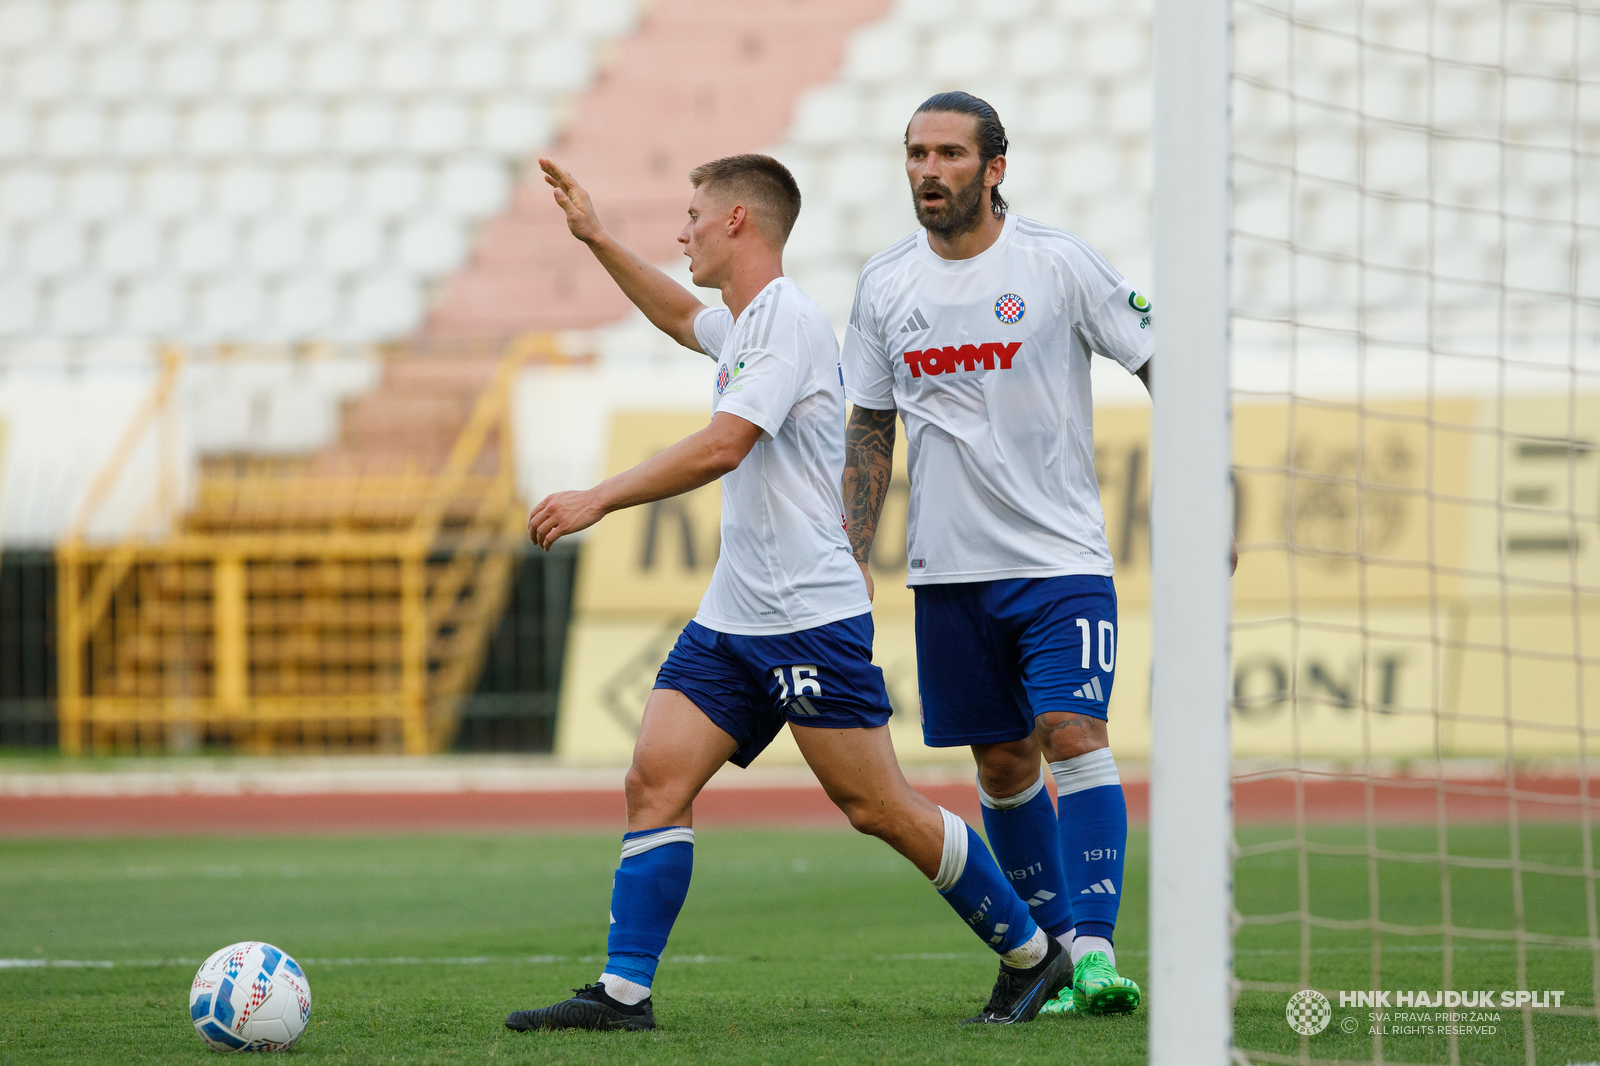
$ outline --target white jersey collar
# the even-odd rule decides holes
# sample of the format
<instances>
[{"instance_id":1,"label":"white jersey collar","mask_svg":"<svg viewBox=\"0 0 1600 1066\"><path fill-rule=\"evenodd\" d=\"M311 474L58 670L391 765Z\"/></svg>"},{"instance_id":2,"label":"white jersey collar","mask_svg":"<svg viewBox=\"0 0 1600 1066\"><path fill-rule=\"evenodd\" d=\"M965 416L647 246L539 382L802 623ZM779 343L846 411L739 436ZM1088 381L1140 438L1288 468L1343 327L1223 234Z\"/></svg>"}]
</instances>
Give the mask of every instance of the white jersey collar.
<instances>
[{"instance_id":1,"label":"white jersey collar","mask_svg":"<svg viewBox=\"0 0 1600 1066\"><path fill-rule=\"evenodd\" d=\"M1007 212L1000 236L992 245L977 255L970 258L954 260L945 258L937 254L931 247L926 229L919 230L918 252L926 262L950 273L964 273L978 270L1001 254L1004 247L1012 238L1016 228L1016 215Z\"/></svg>"}]
</instances>

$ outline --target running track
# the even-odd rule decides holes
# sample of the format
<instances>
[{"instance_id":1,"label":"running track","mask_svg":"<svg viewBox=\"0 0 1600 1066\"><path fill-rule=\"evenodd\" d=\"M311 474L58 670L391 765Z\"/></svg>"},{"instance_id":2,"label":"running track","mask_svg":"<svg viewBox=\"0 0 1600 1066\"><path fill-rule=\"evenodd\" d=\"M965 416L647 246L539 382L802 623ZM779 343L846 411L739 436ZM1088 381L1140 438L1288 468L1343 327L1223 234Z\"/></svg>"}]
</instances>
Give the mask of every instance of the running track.
<instances>
[{"instance_id":1,"label":"running track","mask_svg":"<svg viewBox=\"0 0 1600 1066\"><path fill-rule=\"evenodd\" d=\"M0 837L486 830L616 830L623 824L624 800L620 788L566 788L533 791L321 792L279 794L185 792L147 795L0 795ZM1390 779L1373 786L1370 804L1365 782L1331 776L1306 779L1304 798L1307 820L1319 822L1364 822L1370 808L1376 821L1387 823L1433 823L1441 795L1449 824L1506 822L1512 807L1504 781L1478 778L1446 781L1442 789L1429 779ZM845 820L817 786L709 787L695 803L695 824L845 828ZM1583 814L1577 777L1542 777L1517 780L1517 818L1530 821L1578 820ZM1295 791L1292 779L1248 776L1235 782L1235 812L1239 823L1281 823L1294 821ZM981 816L972 784L945 782L919 785L929 798L977 824ZM1149 789L1145 781L1125 784L1132 820L1147 821ZM1600 784L1590 781L1590 816L1600 822Z\"/></svg>"}]
</instances>

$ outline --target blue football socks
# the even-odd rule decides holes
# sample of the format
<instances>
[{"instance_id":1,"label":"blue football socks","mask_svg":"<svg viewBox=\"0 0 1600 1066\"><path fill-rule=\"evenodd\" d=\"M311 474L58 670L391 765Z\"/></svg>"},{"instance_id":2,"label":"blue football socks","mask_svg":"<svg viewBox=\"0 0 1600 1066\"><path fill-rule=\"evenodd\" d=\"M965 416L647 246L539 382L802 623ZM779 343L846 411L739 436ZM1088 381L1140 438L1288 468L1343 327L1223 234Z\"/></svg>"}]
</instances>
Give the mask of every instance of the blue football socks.
<instances>
[{"instance_id":1,"label":"blue football socks","mask_svg":"<svg viewBox=\"0 0 1600 1066\"><path fill-rule=\"evenodd\" d=\"M1010 886L980 837L963 820L940 807L945 827L943 856L934 886L964 921L1009 965L1032 965L1032 961L1017 954L1045 944L1026 905Z\"/></svg>"},{"instance_id":2,"label":"blue football socks","mask_svg":"<svg viewBox=\"0 0 1600 1066\"><path fill-rule=\"evenodd\" d=\"M614 878L605 975L649 989L672 927L686 898L692 872L694 832L692 828L679 826L625 833L620 864Z\"/></svg>"},{"instance_id":3,"label":"blue football socks","mask_svg":"<svg viewBox=\"0 0 1600 1066\"><path fill-rule=\"evenodd\" d=\"M1121 899L1127 832L1126 802L1115 762L1110 749L1099 749L1077 757L1049 764L1058 792L1060 850L1077 936L1112 938Z\"/></svg>"},{"instance_id":4,"label":"blue football socks","mask_svg":"<svg viewBox=\"0 0 1600 1066\"><path fill-rule=\"evenodd\" d=\"M1059 843L1057 815L1041 774L1034 785L1014 797L995 798L987 794L979 783L978 790L986 834L1001 869L1018 896L1025 901L1035 922L1051 936L1063 936L1073 925L1071 902L1066 890Z\"/></svg>"}]
</instances>

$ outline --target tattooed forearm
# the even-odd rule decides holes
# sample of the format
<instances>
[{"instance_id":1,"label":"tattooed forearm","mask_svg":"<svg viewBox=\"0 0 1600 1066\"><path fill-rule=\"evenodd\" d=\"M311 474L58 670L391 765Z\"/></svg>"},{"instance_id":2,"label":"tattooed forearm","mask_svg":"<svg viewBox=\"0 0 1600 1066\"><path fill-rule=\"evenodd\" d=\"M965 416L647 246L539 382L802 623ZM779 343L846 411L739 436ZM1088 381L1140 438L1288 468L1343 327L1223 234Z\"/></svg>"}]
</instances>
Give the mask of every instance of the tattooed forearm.
<instances>
[{"instance_id":1,"label":"tattooed forearm","mask_svg":"<svg viewBox=\"0 0 1600 1066\"><path fill-rule=\"evenodd\" d=\"M849 538L854 556L859 563L867 562L892 473L896 410L881 411L855 406L849 419L843 481L843 490Z\"/></svg>"}]
</instances>

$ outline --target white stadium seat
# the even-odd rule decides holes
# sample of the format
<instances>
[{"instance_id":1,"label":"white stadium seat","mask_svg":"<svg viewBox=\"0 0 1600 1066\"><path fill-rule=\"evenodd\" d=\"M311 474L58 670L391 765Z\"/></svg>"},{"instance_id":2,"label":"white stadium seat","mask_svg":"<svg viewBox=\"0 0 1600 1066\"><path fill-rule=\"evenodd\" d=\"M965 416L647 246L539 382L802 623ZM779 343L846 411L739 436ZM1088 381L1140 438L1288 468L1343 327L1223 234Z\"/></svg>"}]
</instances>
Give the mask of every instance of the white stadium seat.
<instances>
[{"instance_id":1,"label":"white stadium seat","mask_svg":"<svg viewBox=\"0 0 1600 1066\"><path fill-rule=\"evenodd\" d=\"M509 83L513 65L511 53L507 46L498 40L490 38L471 38L456 42L447 55L445 81L449 88L465 93L481 93L501 89Z\"/></svg>"},{"instance_id":2,"label":"white stadium seat","mask_svg":"<svg viewBox=\"0 0 1600 1066\"><path fill-rule=\"evenodd\" d=\"M189 152L196 157L207 160L223 159L241 153L258 140L252 127L252 111L241 101L221 99L200 104L189 112L185 130L184 143Z\"/></svg>"},{"instance_id":3,"label":"white stadium seat","mask_svg":"<svg viewBox=\"0 0 1600 1066\"><path fill-rule=\"evenodd\" d=\"M414 162L394 160L370 166L362 176L359 199L364 209L381 218L390 218L407 214L416 210L424 203L427 190L428 176L424 169Z\"/></svg>"},{"instance_id":4,"label":"white stadium seat","mask_svg":"<svg viewBox=\"0 0 1600 1066\"><path fill-rule=\"evenodd\" d=\"M107 103L124 103L143 91L150 77L148 57L142 49L127 44L115 43L95 51L86 58L82 78L83 85L89 94Z\"/></svg>"},{"instance_id":5,"label":"white stadium seat","mask_svg":"<svg viewBox=\"0 0 1600 1066\"><path fill-rule=\"evenodd\" d=\"M430 98L417 103L410 108L406 118L404 143L411 151L424 156L440 156L460 151L468 145L471 132L471 112L462 102L446 98Z\"/></svg>"},{"instance_id":6,"label":"white stadium seat","mask_svg":"<svg viewBox=\"0 0 1600 1066\"><path fill-rule=\"evenodd\" d=\"M264 215L277 210L280 206L280 185L276 170L261 163L236 161L217 170L212 177L212 200L214 208L230 218L243 219Z\"/></svg>"},{"instance_id":7,"label":"white stadium seat","mask_svg":"<svg viewBox=\"0 0 1600 1066\"><path fill-rule=\"evenodd\" d=\"M178 146L179 124L176 110L166 104L139 102L124 107L118 115L113 127L111 146L116 153L129 160L149 160L167 158Z\"/></svg>"},{"instance_id":8,"label":"white stadium seat","mask_svg":"<svg viewBox=\"0 0 1600 1066\"><path fill-rule=\"evenodd\" d=\"M169 98L178 101L194 101L209 97L221 88L221 62L216 50L201 43L185 42L165 49L157 63L155 88Z\"/></svg>"},{"instance_id":9,"label":"white stadium seat","mask_svg":"<svg viewBox=\"0 0 1600 1066\"><path fill-rule=\"evenodd\" d=\"M179 275L194 279L200 279L232 266L236 258L236 236L234 227L224 220L212 217L203 217L181 224L174 233L172 244L174 265Z\"/></svg>"},{"instance_id":10,"label":"white stadium seat","mask_svg":"<svg viewBox=\"0 0 1600 1066\"><path fill-rule=\"evenodd\" d=\"M90 275L76 277L56 287L51 299L49 315L52 326L60 334L69 337L83 337L102 332L111 321L115 302L112 287L103 279Z\"/></svg>"},{"instance_id":11,"label":"white stadium seat","mask_svg":"<svg viewBox=\"0 0 1600 1066\"><path fill-rule=\"evenodd\" d=\"M42 146L44 154L51 159L69 161L88 159L98 154L105 142L106 130L105 116L98 105L87 102L64 105L52 110L44 120L42 134Z\"/></svg>"},{"instance_id":12,"label":"white stadium seat","mask_svg":"<svg viewBox=\"0 0 1600 1066\"><path fill-rule=\"evenodd\" d=\"M406 222L400 232L396 244L397 261L404 270L416 276L426 277L441 276L459 267L465 258L467 250L465 235L453 219L441 216L422 216L413 218Z\"/></svg>"},{"instance_id":13,"label":"white stadium seat","mask_svg":"<svg viewBox=\"0 0 1600 1066\"><path fill-rule=\"evenodd\" d=\"M9 0L0 6L0 47L11 49L25 49L47 39L52 23L50 6L47 0Z\"/></svg>"},{"instance_id":14,"label":"white stadium seat","mask_svg":"<svg viewBox=\"0 0 1600 1066\"><path fill-rule=\"evenodd\" d=\"M198 10L190 0L131 0L134 9L133 36L142 42L150 44L162 44L181 39L191 34L198 20Z\"/></svg>"},{"instance_id":15,"label":"white stadium seat","mask_svg":"<svg viewBox=\"0 0 1600 1066\"><path fill-rule=\"evenodd\" d=\"M46 219L54 210L59 194L58 180L52 171L38 167L10 169L0 180L0 215L14 220Z\"/></svg>"},{"instance_id":16,"label":"white stadium seat","mask_svg":"<svg viewBox=\"0 0 1600 1066\"><path fill-rule=\"evenodd\" d=\"M961 0L897 0L891 17L896 22L910 26L933 26L946 25L960 16L962 5Z\"/></svg>"},{"instance_id":17,"label":"white stadium seat","mask_svg":"<svg viewBox=\"0 0 1600 1066\"><path fill-rule=\"evenodd\" d=\"M437 206L447 215L458 218L484 217L498 210L505 204L510 192L510 175L506 167L485 157L454 160L445 164L437 174Z\"/></svg>"},{"instance_id":18,"label":"white stadium seat","mask_svg":"<svg viewBox=\"0 0 1600 1066\"><path fill-rule=\"evenodd\" d=\"M632 26L637 16L637 6L627 0L566 0L565 5L566 22L591 37L620 35Z\"/></svg>"},{"instance_id":19,"label":"white stadium seat","mask_svg":"<svg viewBox=\"0 0 1600 1066\"><path fill-rule=\"evenodd\" d=\"M309 43L325 40L339 30L340 14L340 0L280 0L277 10L276 28L289 40Z\"/></svg>"},{"instance_id":20,"label":"white stadium seat","mask_svg":"<svg viewBox=\"0 0 1600 1066\"><path fill-rule=\"evenodd\" d=\"M14 337L29 332L35 325L38 303L37 289L32 283L13 276L0 276L0 337Z\"/></svg>"},{"instance_id":21,"label":"white stadium seat","mask_svg":"<svg viewBox=\"0 0 1600 1066\"><path fill-rule=\"evenodd\" d=\"M268 8L265 0L206 0L203 23L206 32L212 40L230 44L237 44L258 40L269 25Z\"/></svg>"},{"instance_id":22,"label":"white stadium seat","mask_svg":"<svg viewBox=\"0 0 1600 1066\"><path fill-rule=\"evenodd\" d=\"M149 219L136 217L119 220L102 231L97 247L97 266L110 277L137 278L148 274L158 266L163 256L163 236L161 227Z\"/></svg>"},{"instance_id":23,"label":"white stadium seat","mask_svg":"<svg viewBox=\"0 0 1600 1066\"><path fill-rule=\"evenodd\" d=\"M197 167L184 163L173 163L152 168L144 172L140 193L140 203L145 214L154 219L168 220L192 217L196 214L196 206L203 202L205 183L203 174Z\"/></svg>"},{"instance_id":24,"label":"white stadium seat","mask_svg":"<svg viewBox=\"0 0 1600 1066\"><path fill-rule=\"evenodd\" d=\"M408 5L390 0L350 0L347 6L347 17L346 28L357 36L369 40L380 40L396 38L404 35L408 28Z\"/></svg>"},{"instance_id":25,"label":"white stadium seat","mask_svg":"<svg viewBox=\"0 0 1600 1066\"><path fill-rule=\"evenodd\" d=\"M329 40L315 43L302 52L302 64L299 76L301 84L307 91L326 96L340 96L352 94L364 86L368 59L367 49L355 42L344 40Z\"/></svg>"},{"instance_id":26,"label":"white stadium seat","mask_svg":"<svg viewBox=\"0 0 1600 1066\"><path fill-rule=\"evenodd\" d=\"M936 30L929 45L928 60L933 70L946 72L963 80L986 76L997 62L999 51L995 35L988 27L981 25L963 24Z\"/></svg>"},{"instance_id":27,"label":"white stadium seat","mask_svg":"<svg viewBox=\"0 0 1600 1066\"><path fill-rule=\"evenodd\" d=\"M309 242L305 225L296 219L282 217L263 218L251 229L246 248L245 262L255 271L264 276L279 276L298 271L309 261Z\"/></svg>"},{"instance_id":28,"label":"white stadium seat","mask_svg":"<svg viewBox=\"0 0 1600 1066\"><path fill-rule=\"evenodd\" d=\"M419 0L421 11L421 26L431 35L443 38L461 37L471 34L482 24L484 14L480 0Z\"/></svg>"},{"instance_id":29,"label":"white stadium seat","mask_svg":"<svg viewBox=\"0 0 1600 1066\"><path fill-rule=\"evenodd\" d=\"M406 37L395 39L384 44L376 50L372 73L374 86L384 92L396 94L412 94L424 91L435 84L437 76L436 68L438 61L433 43L427 40Z\"/></svg>"},{"instance_id":30,"label":"white stadium seat","mask_svg":"<svg viewBox=\"0 0 1600 1066\"><path fill-rule=\"evenodd\" d=\"M415 283L403 277L381 275L368 278L357 285L350 295L350 322L361 335L395 335L414 329L421 319L423 305L420 292Z\"/></svg>"},{"instance_id":31,"label":"white stadium seat","mask_svg":"<svg viewBox=\"0 0 1600 1066\"><path fill-rule=\"evenodd\" d=\"M567 90L589 81L593 77L594 65L590 47L584 40L571 35L564 34L557 36L535 38L525 53L520 64L520 82L527 87L548 92Z\"/></svg>"},{"instance_id":32,"label":"white stadium seat","mask_svg":"<svg viewBox=\"0 0 1600 1066\"><path fill-rule=\"evenodd\" d=\"M290 194L289 203L293 212L301 218L318 218L332 215L340 211L351 201L353 194L353 180L350 171L342 166L330 163L310 163L296 167L289 176Z\"/></svg>"},{"instance_id":33,"label":"white stadium seat","mask_svg":"<svg viewBox=\"0 0 1600 1066\"><path fill-rule=\"evenodd\" d=\"M323 228L317 254L317 265L332 276L342 277L361 273L375 267L383 256L384 248L383 229L377 220L363 216L349 216L332 220Z\"/></svg>"},{"instance_id":34,"label":"white stadium seat","mask_svg":"<svg viewBox=\"0 0 1600 1066\"><path fill-rule=\"evenodd\" d=\"M229 87L241 96L253 99L269 99L276 95L292 91L298 87L296 54L287 44L278 40L269 39L257 41L242 47L234 54L229 69Z\"/></svg>"},{"instance_id":35,"label":"white stadium seat","mask_svg":"<svg viewBox=\"0 0 1600 1066\"><path fill-rule=\"evenodd\" d=\"M33 145L34 121L32 109L14 102L0 100L0 161L25 159L30 153Z\"/></svg>"},{"instance_id":36,"label":"white stadium seat","mask_svg":"<svg viewBox=\"0 0 1600 1066\"><path fill-rule=\"evenodd\" d=\"M76 45L96 44L116 39L124 30L124 5L118 0L73 0L63 5L60 15L60 28L65 39Z\"/></svg>"},{"instance_id":37,"label":"white stadium seat","mask_svg":"<svg viewBox=\"0 0 1600 1066\"><path fill-rule=\"evenodd\" d=\"M553 22L555 7L554 0L487 0L484 14L486 26L497 35L528 36L543 29Z\"/></svg>"},{"instance_id":38,"label":"white stadium seat","mask_svg":"<svg viewBox=\"0 0 1600 1066\"><path fill-rule=\"evenodd\" d=\"M891 82L912 73L914 68L915 44L911 36L894 24L884 24L864 30L853 37L848 44L844 66L841 73L845 80L872 83Z\"/></svg>"},{"instance_id":39,"label":"white stadium seat","mask_svg":"<svg viewBox=\"0 0 1600 1066\"><path fill-rule=\"evenodd\" d=\"M297 273L280 284L271 303L270 320L275 331L288 340L308 340L324 336L336 320L339 304L338 287L332 279L322 275Z\"/></svg>"},{"instance_id":40,"label":"white stadium seat","mask_svg":"<svg viewBox=\"0 0 1600 1066\"><path fill-rule=\"evenodd\" d=\"M186 287L173 277L165 276L138 281L129 291L124 302L122 321L128 331L138 335L174 337L179 334L188 315L188 299Z\"/></svg>"},{"instance_id":41,"label":"white stadium seat","mask_svg":"<svg viewBox=\"0 0 1600 1066\"><path fill-rule=\"evenodd\" d=\"M85 235L81 227L67 220L41 222L29 230L22 247L22 265L28 276L38 279L58 279L70 274L84 265L86 249Z\"/></svg>"},{"instance_id":42,"label":"white stadium seat","mask_svg":"<svg viewBox=\"0 0 1600 1066\"><path fill-rule=\"evenodd\" d=\"M514 154L526 152L549 141L553 132L553 122L547 109L537 101L530 99L524 93L493 100L484 107L479 119L481 133L477 141L483 147L499 153Z\"/></svg>"},{"instance_id":43,"label":"white stadium seat","mask_svg":"<svg viewBox=\"0 0 1600 1066\"><path fill-rule=\"evenodd\" d=\"M349 155L362 156L379 154L394 147L398 142L401 125L398 106L384 99L368 98L348 101L334 112L332 144L336 150Z\"/></svg>"},{"instance_id":44,"label":"white stadium seat","mask_svg":"<svg viewBox=\"0 0 1600 1066\"><path fill-rule=\"evenodd\" d=\"M50 102L66 98L75 87L78 68L77 56L74 51L59 47L31 50L16 64L12 78L13 90L19 98L31 102Z\"/></svg>"},{"instance_id":45,"label":"white stadium seat","mask_svg":"<svg viewBox=\"0 0 1600 1066\"><path fill-rule=\"evenodd\" d=\"M73 215L81 220L96 221L119 217L132 202L132 184L126 171L102 166L89 166L74 172L66 185L68 204Z\"/></svg>"},{"instance_id":46,"label":"white stadium seat","mask_svg":"<svg viewBox=\"0 0 1600 1066\"><path fill-rule=\"evenodd\" d=\"M206 282L198 290L198 330L200 339L214 341L235 341L250 335L263 313L263 300L261 291L253 281L236 277L219 277Z\"/></svg>"},{"instance_id":47,"label":"white stadium seat","mask_svg":"<svg viewBox=\"0 0 1600 1066\"><path fill-rule=\"evenodd\" d=\"M326 123L322 108L312 101L291 99L266 106L260 113L260 123L257 135L260 150L271 156L282 158L297 158L314 154L323 144Z\"/></svg>"}]
</instances>

